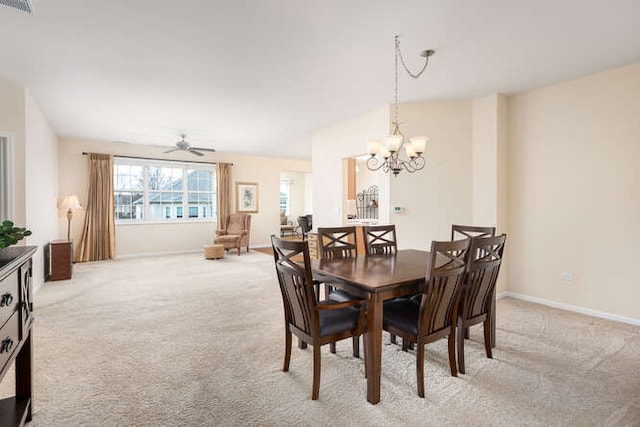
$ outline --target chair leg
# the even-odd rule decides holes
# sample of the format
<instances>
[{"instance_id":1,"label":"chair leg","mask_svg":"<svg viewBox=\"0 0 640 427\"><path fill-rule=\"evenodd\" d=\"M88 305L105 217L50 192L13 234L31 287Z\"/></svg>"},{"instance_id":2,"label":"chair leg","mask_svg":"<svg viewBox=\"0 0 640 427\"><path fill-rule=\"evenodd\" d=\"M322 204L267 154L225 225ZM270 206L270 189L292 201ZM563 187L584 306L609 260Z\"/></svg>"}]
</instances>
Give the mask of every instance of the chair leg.
<instances>
[{"instance_id":1,"label":"chair leg","mask_svg":"<svg viewBox=\"0 0 640 427\"><path fill-rule=\"evenodd\" d=\"M420 397L424 398L424 348L424 343L419 340L417 347L416 363L417 373L417 384L419 398ZM403 346L405 341L403 338Z\"/></svg>"},{"instance_id":2,"label":"chair leg","mask_svg":"<svg viewBox=\"0 0 640 427\"><path fill-rule=\"evenodd\" d=\"M464 323L460 323L457 329L457 342L458 366L458 370L461 374L465 374L464 350L465 331L469 330L462 324Z\"/></svg>"},{"instance_id":3,"label":"chair leg","mask_svg":"<svg viewBox=\"0 0 640 427\"><path fill-rule=\"evenodd\" d=\"M455 354L455 328L452 328L448 338L448 345L449 361L451 373L452 377L457 377L456 359Z\"/></svg>"},{"instance_id":4,"label":"chair leg","mask_svg":"<svg viewBox=\"0 0 640 427\"><path fill-rule=\"evenodd\" d=\"M330 343L330 352L333 354L337 353L336 352L336 344L337 343L334 342Z\"/></svg>"},{"instance_id":5,"label":"chair leg","mask_svg":"<svg viewBox=\"0 0 640 427\"><path fill-rule=\"evenodd\" d=\"M240 256L241 248L239 245L237 248L237 252L238 256Z\"/></svg>"},{"instance_id":6,"label":"chair leg","mask_svg":"<svg viewBox=\"0 0 640 427\"><path fill-rule=\"evenodd\" d=\"M362 335L363 341L363 354L364 364L365 380L367 377L367 356L366 358L367 352L367 340L365 335Z\"/></svg>"},{"instance_id":7,"label":"chair leg","mask_svg":"<svg viewBox=\"0 0 640 427\"><path fill-rule=\"evenodd\" d=\"M491 337L491 319L487 319L483 322L484 328L484 340L486 353L488 358L492 358L492 350L491 346L492 342Z\"/></svg>"},{"instance_id":8,"label":"chair leg","mask_svg":"<svg viewBox=\"0 0 640 427\"><path fill-rule=\"evenodd\" d=\"M301 349L306 349L307 347L307 343L302 340L298 338L298 347Z\"/></svg>"},{"instance_id":9,"label":"chair leg","mask_svg":"<svg viewBox=\"0 0 640 427\"><path fill-rule=\"evenodd\" d=\"M469 339L470 335L470 329L469 327L465 327L464 332L464 337L465 339Z\"/></svg>"},{"instance_id":10,"label":"chair leg","mask_svg":"<svg viewBox=\"0 0 640 427\"><path fill-rule=\"evenodd\" d=\"M314 352L313 361L313 377L312 396L312 400L317 400L319 396L320 374L321 370L320 349L320 345L314 345L313 348Z\"/></svg>"},{"instance_id":11,"label":"chair leg","mask_svg":"<svg viewBox=\"0 0 640 427\"><path fill-rule=\"evenodd\" d=\"M353 342L353 357L358 358L359 358L359 354L360 344L359 336L354 336L352 340Z\"/></svg>"},{"instance_id":12,"label":"chair leg","mask_svg":"<svg viewBox=\"0 0 640 427\"><path fill-rule=\"evenodd\" d=\"M397 339L395 334L390 334L390 343L393 344L397 344Z\"/></svg>"},{"instance_id":13,"label":"chair leg","mask_svg":"<svg viewBox=\"0 0 640 427\"><path fill-rule=\"evenodd\" d=\"M287 330L285 333L285 356L284 360L283 371L286 372L289 370L290 359L291 355L292 340L292 336L291 332Z\"/></svg>"}]
</instances>

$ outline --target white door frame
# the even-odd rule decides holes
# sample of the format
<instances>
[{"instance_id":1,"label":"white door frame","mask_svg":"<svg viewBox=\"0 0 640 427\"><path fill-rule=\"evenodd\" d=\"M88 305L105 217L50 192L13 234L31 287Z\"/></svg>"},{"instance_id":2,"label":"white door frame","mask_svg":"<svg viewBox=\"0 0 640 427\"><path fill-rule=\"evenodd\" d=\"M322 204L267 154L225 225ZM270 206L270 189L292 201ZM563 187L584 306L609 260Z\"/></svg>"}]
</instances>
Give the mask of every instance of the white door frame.
<instances>
[{"instance_id":1,"label":"white door frame","mask_svg":"<svg viewBox=\"0 0 640 427\"><path fill-rule=\"evenodd\" d=\"M13 136L12 134L0 131L0 221L7 219L11 219L13 215L13 161Z\"/></svg>"}]
</instances>

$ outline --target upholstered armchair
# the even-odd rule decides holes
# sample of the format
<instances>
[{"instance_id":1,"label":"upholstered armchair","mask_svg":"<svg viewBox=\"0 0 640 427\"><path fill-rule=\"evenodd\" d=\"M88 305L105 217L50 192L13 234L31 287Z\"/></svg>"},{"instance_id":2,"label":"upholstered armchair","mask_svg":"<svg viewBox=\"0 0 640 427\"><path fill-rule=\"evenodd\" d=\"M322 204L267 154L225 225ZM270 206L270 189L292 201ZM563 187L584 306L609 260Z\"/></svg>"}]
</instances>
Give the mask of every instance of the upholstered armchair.
<instances>
[{"instance_id":1,"label":"upholstered armchair","mask_svg":"<svg viewBox=\"0 0 640 427\"><path fill-rule=\"evenodd\" d=\"M223 224L225 229L216 231L216 237L213 242L216 244L223 244L226 249L236 248L239 256L241 248L246 246L248 253L249 251L251 217L252 215L240 213L234 213L225 218Z\"/></svg>"}]
</instances>

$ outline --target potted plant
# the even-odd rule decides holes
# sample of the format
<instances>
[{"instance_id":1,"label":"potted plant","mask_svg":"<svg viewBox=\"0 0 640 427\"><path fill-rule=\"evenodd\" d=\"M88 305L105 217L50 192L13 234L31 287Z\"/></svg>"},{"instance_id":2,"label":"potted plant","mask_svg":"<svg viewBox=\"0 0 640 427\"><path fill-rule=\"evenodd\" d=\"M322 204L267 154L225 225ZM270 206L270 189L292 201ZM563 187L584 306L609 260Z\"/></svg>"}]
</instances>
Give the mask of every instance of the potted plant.
<instances>
[{"instance_id":1,"label":"potted plant","mask_svg":"<svg viewBox=\"0 0 640 427\"><path fill-rule=\"evenodd\" d=\"M9 220L4 220L0 225L0 250L15 244L21 240L25 237L30 236L32 232L23 227L15 227L13 222Z\"/></svg>"}]
</instances>

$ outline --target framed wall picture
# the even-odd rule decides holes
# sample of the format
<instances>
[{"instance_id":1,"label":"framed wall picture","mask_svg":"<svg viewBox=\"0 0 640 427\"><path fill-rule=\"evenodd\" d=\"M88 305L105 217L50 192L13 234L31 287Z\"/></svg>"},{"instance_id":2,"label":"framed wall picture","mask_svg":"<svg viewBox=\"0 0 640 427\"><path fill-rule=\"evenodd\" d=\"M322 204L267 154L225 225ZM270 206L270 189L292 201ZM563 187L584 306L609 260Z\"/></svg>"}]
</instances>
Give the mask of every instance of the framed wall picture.
<instances>
[{"instance_id":1,"label":"framed wall picture","mask_svg":"<svg viewBox=\"0 0 640 427\"><path fill-rule=\"evenodd\" d=\"M236 182L236 211L243 213L258 213L258 183Z\"/></svg>"}]
</instances>

